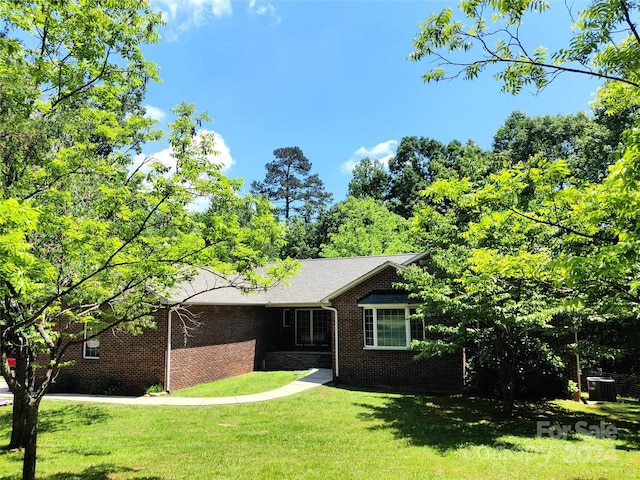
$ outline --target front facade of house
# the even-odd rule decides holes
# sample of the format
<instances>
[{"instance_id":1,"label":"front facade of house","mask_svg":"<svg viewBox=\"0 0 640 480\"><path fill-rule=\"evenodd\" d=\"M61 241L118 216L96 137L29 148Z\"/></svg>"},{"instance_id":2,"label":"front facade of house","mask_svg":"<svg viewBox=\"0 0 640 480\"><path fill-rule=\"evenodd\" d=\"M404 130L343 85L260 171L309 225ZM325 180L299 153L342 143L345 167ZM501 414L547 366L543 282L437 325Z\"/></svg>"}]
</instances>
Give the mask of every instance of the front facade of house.
<instances>
[{"instance_id":1,"label":"front facade of house","mask_svg":"<svg viewBox=\"0 0 640 480\"><path fill-rule=\"evenodd\" d=\"M401 281L398 271L422 259L422 255L408 254L340 259L318 259L303 261L300 271L284 285L259 295L243 295L231 288L214 289L195 296L193 292L204 291L203 285L211 285L211 279L200 278L188 287L184 304L195 317L198 325L185 336L185 319L178 309L164 309L156 314L157 328L140 336L102 334L98 342L87 342L70 356L77 361L63 373L72 376L84 387L101 378L115 378L132 390L139 391L160 382L167 391L263 369L300 369L314 367L332 368L335 380L348 385L390 387L405 390L439 393L462 392L464 373L464 352L417 362L407 348L413 338L421 339L424 334L423 324L410 318L416 306L406 293L393 289L394 284Z\"/></svg>"}]
</instances>

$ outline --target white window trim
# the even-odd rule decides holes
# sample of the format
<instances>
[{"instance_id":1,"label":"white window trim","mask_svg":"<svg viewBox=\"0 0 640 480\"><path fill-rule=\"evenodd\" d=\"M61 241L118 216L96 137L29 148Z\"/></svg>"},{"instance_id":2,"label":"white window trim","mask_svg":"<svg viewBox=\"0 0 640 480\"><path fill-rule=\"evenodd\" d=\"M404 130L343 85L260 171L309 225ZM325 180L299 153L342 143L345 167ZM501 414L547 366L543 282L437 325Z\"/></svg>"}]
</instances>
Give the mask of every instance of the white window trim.
<instances>
[{"instance_id":1,"label":"white window trim","mask_svg":"<svg viewBox=\"0 0 640 480\"><path fill-rule=\"evenodd\" d=\"M87 350L87 339L88 333L90 330L85 323L84 330L84 340L82 346L83 352L82 350L83 358L84 359L99 360L100 358L99 353L98 356L90 356L86 354ZM97 348L99 349L100 347L100 335L99 335L94 338L97 339L99 343Z\"/></svg>"},{"instance_id":2,"label":"white window trim","mask_svg":"<svg viewBox=\"0 0 640 480\"><path fill-rule=\"evenodd\" d=\"M415 310L419 305L395 304L367 305L358 304L358 307L362 307L362 317L363 321L362 325L363 329L363 349L368 350L389 350L404 351L408 350L411 343L411 327L410 320L411 310ZM383 310L386 309L405 309L405 326L406 346L378 346L377 312L379 310ZM373 339L374 345L366 345L365 324L365 310L373 310Z\"/></svg>"},{"instance_id":3,"label":"white window trim","mask_svg":"<svg viewBox=\"0 0 640 480\"><path fill-rule=\"evenodd\" d=\"M291 326L291 310L289 309L284 309L282 312L282 326L285 328L290 328Z\"/></svg>"}]
</instances>

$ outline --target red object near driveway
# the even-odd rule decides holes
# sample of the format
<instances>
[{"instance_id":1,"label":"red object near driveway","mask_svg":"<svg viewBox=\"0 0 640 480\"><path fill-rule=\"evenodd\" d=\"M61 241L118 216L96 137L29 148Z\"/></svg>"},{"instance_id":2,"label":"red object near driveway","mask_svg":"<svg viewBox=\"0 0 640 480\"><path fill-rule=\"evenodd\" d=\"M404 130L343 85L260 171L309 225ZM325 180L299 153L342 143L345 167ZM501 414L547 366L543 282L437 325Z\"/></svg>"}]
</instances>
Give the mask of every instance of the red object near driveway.
<instances>
[{"instance_id":1,"label":"red object near driveway","mask_svg":"<svg viewBox=\"0 0 640 480\"><path fill-rule=\"evenodd\" d=\"M16 367L16 356L15 351L12 351L9 356L8 359L8 363L10 368L13 369Z\"/></svg>"}]
</instances>

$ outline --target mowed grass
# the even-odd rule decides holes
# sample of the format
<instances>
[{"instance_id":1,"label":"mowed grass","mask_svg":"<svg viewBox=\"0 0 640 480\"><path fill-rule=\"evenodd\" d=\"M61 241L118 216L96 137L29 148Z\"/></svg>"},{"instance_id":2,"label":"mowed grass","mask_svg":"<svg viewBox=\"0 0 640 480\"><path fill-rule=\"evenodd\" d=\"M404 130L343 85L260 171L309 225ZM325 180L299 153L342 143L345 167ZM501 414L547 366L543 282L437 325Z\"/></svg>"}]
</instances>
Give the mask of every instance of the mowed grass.
<instances>
[{"instance_id":1,"label":"mowed grass","mask_svg":"<svg viewBox=\"0 0 640 480\"><path fill-rule=\"evenodd\" d=\"M199 385L184 389L173 391L171 395L181 397L221 397L246 395L264 392L279 388L301 378L310 372L306 371L257 371L248 374Z\"/></svg>"},{"instance_id":2,"label":"mowed grass","mask_svg":"<svg viewBox=\"0 0 640 480\"><path fill-rule=\"evenodd\" d=\"M204 407L155 407L43 401L39 442L38 478L51 480L84 479L390 479L637 479L640 471L640 403L634 402L590 406L566 401L520 406L515 417L503 417L494 401L462 397L429 397L322 386L296 395L263 403ZM582 420L591 425L599 425L601 421L612 423L619 429L617 440L599 439L583 435L571 435L565 440L536 437L536 423L539 419L570 425ZM0 479L20 479L22 454L1 450L0 455ZM0 442L6 443L10 432L11 410L3 407L0 411Z\"/></svg>"}]
</instances>

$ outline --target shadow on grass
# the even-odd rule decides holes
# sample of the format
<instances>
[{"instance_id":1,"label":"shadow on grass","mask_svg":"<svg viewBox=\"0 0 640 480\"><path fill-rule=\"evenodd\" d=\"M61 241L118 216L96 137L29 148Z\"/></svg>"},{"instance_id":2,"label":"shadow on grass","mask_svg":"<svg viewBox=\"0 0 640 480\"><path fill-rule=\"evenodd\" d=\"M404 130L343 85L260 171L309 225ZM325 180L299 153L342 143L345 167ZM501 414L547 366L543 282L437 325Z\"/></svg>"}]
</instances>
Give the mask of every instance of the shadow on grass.
<instances>
[{"instance_id":1,"label":"shadow on grass","mask_svg":"<svg viewBox=\"0 0 640 480\"><path fill-rule=\"evenodd\" d=\"M70 430L82 425L91 425L107 421L111 416L101 407L95 405L79 404L69 404L56 408L49 408L41 409L39 416L38 430L39 434L46 433L53 433L66 430ZM0 448L0 460L6 461L22 462L22 455L13 455L13 452L8 449L8 445L12 427L12 419L11 410L8 410L6 415L0 415L0 440L3 444ZM88 450L82 454L85 456L100 455L106 454L101 450L92 451Z\"/></svg>"},{"instance_id":2,"label":"shadow on grass","mask_svg":"<svg viewBox=\"0 0 640 480\"><path fill-rule=\"evenodd\" d=\"M118 474L135 472L135 469L113 465L114 464L104 464L90 467L79 473L64 472L45 477L46 480L110 480L116 478L120 478ZM128 478L131 478L139 480L158 480L162 477L154 476L137 475Z\"/></svg>"},{"instance_id":3,"label":"shadow on grass","mask_svg":"<svg viewBox=\"0 0 640 480\"><path fill-rule=\"evenodd\" d=\"M39 432L53 432L71 429L83 425L91 425L104 422L111 417L104 408L96 405L77 403L79 404L70 404L55 408L41 408L39 414L39 419L38 428ZM0 437L9 436L12 426L12 410L10 406L7 409L2 411L3 415L0 415Z\"/></svg>"},{"instance_id":4,"label":"shadow on grass","mask_svg":"<svg viewBox=\"0 0 640 480\"><path fill-rule=\"evenodd\" d=\"M46 480L111 480L115 478L120 478L120 474L135 472L136 470L131 468L119 466L111 464L103 464L89 467L79 473L71 472L65 472L43 477L37 477ZM140 480L158 480L162 477L155 476L135 475L129 478ZM11 477L1 476L0 480L17 480L21 476L13 476Z\"/></svg>"},{"instance_id":5,"label":"shadow on grass","mask_svg":"<svg viewBox=\"0 0 640 480\"><path fill-rule=\"evenodd\" d=\"M63 430L69 430L81 425L92 425L107 421L111 417L104 408L96 405L79 403L66 405L56 408L49 408L41 410L39 417L38 431L43 432L55 432Z\"/></svg>"},{"instance_id":6,"label":"shadow on grass","mask_svg":"<svg viewBox=\"0 0 640 480\"><path fill-rule=\"evenodd\" d=\"M566 440L574 442L582 442L582 436L575 433L576 422L586 422L587 426L600 426L602 422L616 426L618 442L615 448L635 451L640 450L640 402L633 402L588 406L594 411L573 410L551 402L529 403L519 403L514 416L508 416L501 412L499 402L495 400L462 396L429 396L400 394L389 396L383 405L377 403L358 403L366 411L360 414L360 419L371 423L370 430L391 430L397 439L403 439L413 445L430 447L442 454L471 446L485 446L504 449L527 450L521 445L503 442L502 437L507 436L531 439L537 436L537 421L547 421L551 425L568 425L573 427Z\"/></svg>"}]
</instances>

